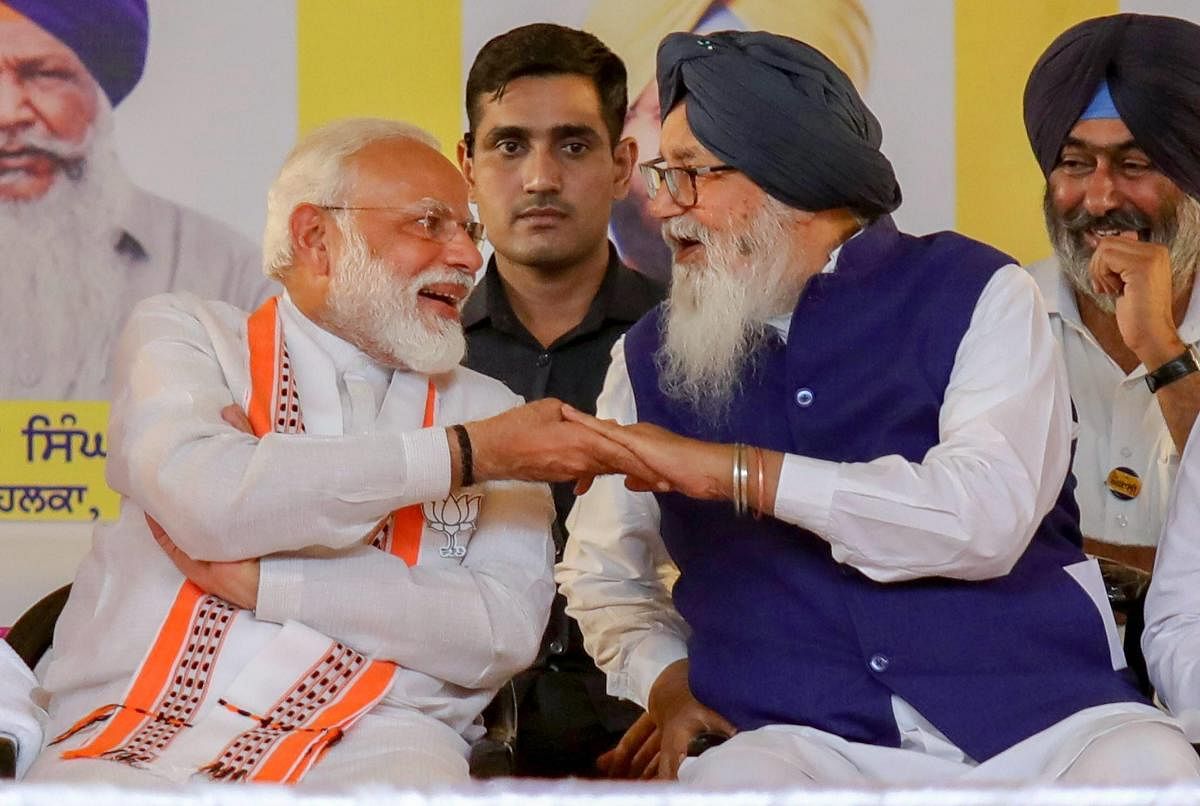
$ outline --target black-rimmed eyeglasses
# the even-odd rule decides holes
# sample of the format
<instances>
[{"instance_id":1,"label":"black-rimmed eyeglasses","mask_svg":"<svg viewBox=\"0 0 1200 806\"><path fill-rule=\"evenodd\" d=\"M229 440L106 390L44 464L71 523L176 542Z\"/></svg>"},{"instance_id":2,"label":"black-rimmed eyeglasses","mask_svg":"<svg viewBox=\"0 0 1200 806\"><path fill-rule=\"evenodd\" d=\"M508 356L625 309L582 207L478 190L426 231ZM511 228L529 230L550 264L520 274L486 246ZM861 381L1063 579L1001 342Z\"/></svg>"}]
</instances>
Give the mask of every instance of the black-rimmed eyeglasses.
<instances>
[{"instance_id":1,"label":"black-rimmed eyeglasses","mask_svg":"<svg viewBox=\"0 0 1200 806\"><path fill-rule=\"evenodd\" d=\"M649 198L654 199L661 187L665 184L672 199L679 207L688 208L695 205L697 200L696 177L727 171L737 170L734 166L726 165L707 166L694 168L667 166L665 159L661 157L641 163L638 166L646 186Z\"/></svg>"},{"instance_id":2,"label":"black-rimmed eyeglasses","mask_svg":"<svg viewBox=\"0 0 1200 806\"><path fill-rule=\"evenodd\" d=\"M424 210L401 222L404 226L415 225L416 234L425 239L441 243L448 243L455 237L460 227L477 247L481 245L486 236L483 224L475 220L458 221L451 216L435 210ZM315 205L321 209L335 211L372 211L413 212L407 208L382 206L351 206Z\"/></svg>"}]
</instances>

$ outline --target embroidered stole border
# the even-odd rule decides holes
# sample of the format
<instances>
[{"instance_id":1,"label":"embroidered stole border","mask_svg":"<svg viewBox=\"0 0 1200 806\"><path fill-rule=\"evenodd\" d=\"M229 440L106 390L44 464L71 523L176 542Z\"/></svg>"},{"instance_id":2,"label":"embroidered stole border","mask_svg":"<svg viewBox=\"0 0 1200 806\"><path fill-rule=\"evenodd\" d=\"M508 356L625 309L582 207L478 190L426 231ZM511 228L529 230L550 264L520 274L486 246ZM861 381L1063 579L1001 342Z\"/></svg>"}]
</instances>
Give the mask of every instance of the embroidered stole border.
<instances>
[{"instance_id":1,"label":"embroidered stole border","mask_svg":"<svg viewBox=\"0 0 1200 806\"><path fill-rule=\"evenodd\" d=\"M59 743L89 726L112 718L102 731L82 747L62 753L63 758L102 758L135 765L152 763L192 719L208 693L208 680L223 642L239 610L185 580L122 704L99 707L50 743ZM236 735L212 761L198 769L214 780L245 780L296 783L343 733L387 693L396 664L371 659L334 640L323 658L303 673L264 715L250 713L220 698L217 704L233 712L257 720L259 726ZM298 392L283 337L276 296L250 316L247 326L251 386L247 412L255 436L261 437L270 432L305 434ZM417 563L425 521L420 504L400 508L384 518L365 538L370 544L403 559L410 566ZM429 381L422 427L433 426L437 391Z\"/></svg>"}]
</instances>

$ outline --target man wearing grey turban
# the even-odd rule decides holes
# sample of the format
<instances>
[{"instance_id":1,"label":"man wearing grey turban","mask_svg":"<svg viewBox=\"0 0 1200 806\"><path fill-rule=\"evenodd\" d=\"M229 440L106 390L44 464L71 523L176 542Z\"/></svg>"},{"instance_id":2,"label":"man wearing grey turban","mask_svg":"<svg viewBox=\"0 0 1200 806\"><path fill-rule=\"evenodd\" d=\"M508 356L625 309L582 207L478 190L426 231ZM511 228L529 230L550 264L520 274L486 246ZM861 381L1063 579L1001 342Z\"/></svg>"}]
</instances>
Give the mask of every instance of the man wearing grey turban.
<instances>
[{"instance_id":1,"label":"man wearing grey turban","mask_svg":"<svg viewBox=\"0 0 1200 806\"><path fill-rule=\"evenodd\" d=\"M1129 14L1087 20L1063 32L1037 61L1025 88L1024 118L1030 142L1047 182L1043 210L1055 255L1030 267L1046 301L1054 331L1062 345L1080 429L1073 467L1086 549L1091 553L1151 568L1182 451L1200 407L1200 378L1194 351L1200 338L1200 303L1193 305L1193 280L1200 253L1200 26L1175 18Z\"/></svg>"},{"instance_id":2,"label":"man wearing grey turban","mask_svg":"<svg viewBox=\"0 0 1200 806\"><path fill-rule=\"evenodd\" d=\"M5 246L0 262L0 342L6 346L5 360L0 363L0 398L55 399L99 399L107 397L109 356L122 323L136 300L159 292L184 290L250 307L264 294L267 286L254 245L225 226L133 186L116 158L112 109L128 95L142 75L147 50L148 22L146 0L0 0L0 242Z\"/></svg>"},{"instance_id":3,"label":"man wearing grey turban","mask_svg":"<svg viewBox=\"0 0 1200 806\"><path fill-rule=\"evenodd\" d=\"M616 348L596 419L569 414L629 448L668 482L667 487L600 477L577 502L559 582L612 691L646 706L660 733L659 774L706 786L870 786L1060 780L1082 782L1165 780L1197 776L1200 763L1175 723L1142 698L1126 677L1098 567L1084 556L1069 479L1070 402L1057 348L1033 280L1004 254L951 232L916 238L897 231L889 215L902 200L876 121L839 68L806 44L765 32L667 36L659 48L658 77L663 113L661 157L642 166L674 261L669 301L635 325ZM734 736L693 760L681 760L692 738L705 732Z\"/></svg>"}]
</instances>

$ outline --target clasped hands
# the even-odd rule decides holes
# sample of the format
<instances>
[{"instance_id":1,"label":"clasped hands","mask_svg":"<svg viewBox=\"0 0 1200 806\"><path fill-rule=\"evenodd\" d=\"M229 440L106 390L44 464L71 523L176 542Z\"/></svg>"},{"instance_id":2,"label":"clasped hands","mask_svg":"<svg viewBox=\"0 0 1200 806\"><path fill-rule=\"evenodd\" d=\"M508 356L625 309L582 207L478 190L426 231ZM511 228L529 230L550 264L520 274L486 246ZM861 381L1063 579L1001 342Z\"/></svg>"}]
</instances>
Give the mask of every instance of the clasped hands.
<instances>
[{"instance_id":1,"label":"clasped hands","mask_svg":"<svg viewBox=\"0 0 1200 806\"><path fill-rule=\"evenodd\" d=\"M624 426L612 421L599 420L555 399L545 399L504 412L494 417L466 424L473 446L475 479L515 479L535 481L576 481L577 494L587 490L596 476L612 474L625 476L627 488L638 491L677 492L699 499L723 498L731 460L730 447L682 437L646 422Z\"/></svg>"}]
</instances>

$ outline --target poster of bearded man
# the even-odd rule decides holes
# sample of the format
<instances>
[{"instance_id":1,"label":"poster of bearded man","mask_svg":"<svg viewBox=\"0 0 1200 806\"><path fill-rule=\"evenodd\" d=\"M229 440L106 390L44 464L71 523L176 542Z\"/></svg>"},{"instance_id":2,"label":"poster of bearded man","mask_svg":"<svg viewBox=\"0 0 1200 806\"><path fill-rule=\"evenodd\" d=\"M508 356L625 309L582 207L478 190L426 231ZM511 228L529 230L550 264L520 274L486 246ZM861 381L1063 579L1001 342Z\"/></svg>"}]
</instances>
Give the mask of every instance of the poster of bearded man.
<instances>
[{"instance_id":1,"label":"poster of bearded man","mask_svg":"<svg viewBox=\"0 0 1200 806\"><path fill-rule=\"evenodd\" d=\"M147 0L0 0L0 225L2 293L0 297L0 400L94 400L108 397L108 357L128 311L137 300L156 293L184 290L251 308L269 289L255 244L226 225L141 188L130 180L118 157L114 109L137 87L146 63L150 29Z\"/></svg>"}]
</instances>

